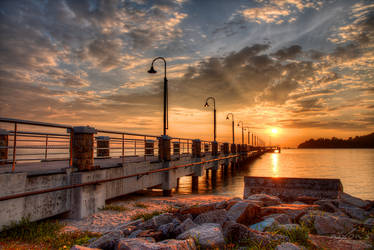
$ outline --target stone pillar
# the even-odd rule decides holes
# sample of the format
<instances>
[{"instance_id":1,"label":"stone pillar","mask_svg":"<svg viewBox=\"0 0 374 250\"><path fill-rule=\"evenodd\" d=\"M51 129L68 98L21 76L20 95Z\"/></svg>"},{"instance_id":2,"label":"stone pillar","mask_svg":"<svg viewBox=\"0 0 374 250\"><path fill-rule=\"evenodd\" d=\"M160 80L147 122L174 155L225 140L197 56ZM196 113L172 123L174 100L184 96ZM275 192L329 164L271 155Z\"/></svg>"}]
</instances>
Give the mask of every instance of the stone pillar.
<instances>
[{"instance_id":1,"label":"stone pillar","mask_svg":"<svg viewBox=\"0 0 374 250\"><path fill-rule=\"evenodd\" d=\"M94 170L94 136L97 132L93 127L85 126L76 126L78 127L73 127L72 132L73 130L72 137L72 158L73 166L79 171Z\"/></svg>"},{"instance_id":2,"label":"stone pillar","mask_svg":"<svg viewBox=\"0 0 374 250\"><path fill-rule=\"evenodd\" d=\"M198 190L198 176L192 176L192 191L197 192Z\"/></svg>"},{"instance_id":3,"label":"stone pillar","mask_svg":"<svg viewBox=\"0 0 374 250\"><path fill-rule=\"evenodd\" d=\"M201 141L198 139L192 141L192 157L195 158L201 158Z\"/></svg>"},{"instance_id":4,"label":"stone pillar","mask_svg":"<svg viewBox=\"0 0 374 250\"><path fill-rule=\"evenodd\" d=\"M145 156L154 156L154 140L145 140Z\"/></svg>"},{"instance_id":5,"label":"stone pillar","mask_svg":"<svg viewBox=\"0 0 374 250\"><path fill-rule=\"evenodd\" d=\"M236 145L235 144L231 144L231 149L230 150L232 154L236 154Z\"/></svg>"},{"instance_id":6,"label":"stone pillar","mask_svg":"<svg viewBox=\"0 0 374 250\"><path fill-rule=\"evenodd\" d=\"M110 141L110 137L108 136L100 136L96 137L97 146L96 150L96 154L98 158L110 158L110 144L109 146Z\"/></svg>"},{"instance_id":7,"label":"stone pillar","mask_svg":"<svg viewBox=\"0 0 374 250\"><path fill-rule=\"evenodd\" d=\"M8 158L8 154L9 136L9 132L3 129L0 129L0 165L2 165L7 164Z\"/></svg>"},{"instance_id":8,"label":"stone pillar","mask_svg":"<svg viewBox=\"0 0 374 250\"><path fill-rule=\"evenodd\" d=\"M205 153L209 152L209 144L208 143L204 143L204 151Z\"/></svg>"},{"instance_id":9,"label":"stone pillar","mask_svg":"<svg viewBox=\"0 0 374 250\"><path fill-rule=\"evenodd\" d=\"M241 152L241 144L237 144L237 150L236 148L237 152L238 153L240 154Z\"/></svg>"},{"instance_id":10,"label":"stone pillar","mask_svg":"<svg viewBox=\"0 0 374 250\"><path fill-rule=\"evenodd\" d=\"M171 159L171 139L169 136L165 135L158 137L158 147L159 153L158 153L160 162L161 161L170 161Z\"/></svg>"},{"instance_id":11,"label":"stone pillar","mask_svg":"<svg viewBox=\"0 0 374 250\"><path fill-rule=\"evenodd\" d=\"M213 141L212 144L212 156L218 156L218 143L215 141Z\"/></svg>"},{"instance_id":12,"label":"stone pillar","mask_svg":"<svg viewBox=\"0 0 374 250\"><path fill-rule=\"evenodd\" d=\"M173 155L180 155L180 143L179 141L175 141L174 143L173 141Z\"/></svg>"},{"instance_id":13,"label":"stone pillar","mask_svg":"<svg viewBox=\"0 0 374 250\"><path fill-rule=\"evenodd\" d=\"M223 151L224 155L229 155L229 143L224 143L223 146Z\"/></svg>"}]
</instances>

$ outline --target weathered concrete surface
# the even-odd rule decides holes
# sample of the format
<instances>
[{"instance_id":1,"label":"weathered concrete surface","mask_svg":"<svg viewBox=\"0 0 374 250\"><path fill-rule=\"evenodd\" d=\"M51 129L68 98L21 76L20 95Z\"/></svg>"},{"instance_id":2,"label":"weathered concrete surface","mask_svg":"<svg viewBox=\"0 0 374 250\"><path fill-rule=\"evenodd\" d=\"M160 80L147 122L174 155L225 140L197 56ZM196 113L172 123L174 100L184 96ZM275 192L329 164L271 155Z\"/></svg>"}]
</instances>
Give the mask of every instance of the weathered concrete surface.
<instances>
[{"instance_id":1,"label":"weathered concrete surface","mask_svg":"<svg viewBox=\"0 0 374 250\"><path fill-rule=\"evenodd\" d=\"M184 176L201 176L207 169L215 168L220 164L225 163L225 160L175 169L169 171L136 176L136 174L158 169L218 158L207 153L204 158L192 158L188 155L182 156L178 159L173 158L171 162L160 162L144 161L144 157L125 158L123 166L122 159L116 158L95 160L95 170L89 171L74 172L68 165L68 161L60 161L44 163L29 163L16 165L16 170L22 173L3 173L7 170L0 171L0 197L31 191L37 191L57 187L90 182L98 180L108 179L135 174L135 176L127 178L99 184L94 184L86 186L36 195L4 201L0 201L0 229L14 221L18 221L23 217L29 217L31 222L67 212L71 218L83 218L95 212L105 205L106 200L148 188L159 186L168 191L177 186L177 178ZM249 153L248 156L253 156L256 154ZM152 157L153 161L158 157Z\"/></svg>"},{"instance_id":2,"label":"weathered concrete surface","mask_svg":"<svg viewBox=\"0 0 374 250\"><path fill-rule=\"evenodd\" d=\"M256 177L245 177L244 180L245 184L244 193L244 199L245 199L253 194L263 193L273 195L278 197L284 200L294 200L301 196L307 196L319 198L330 198L334 199L339 197L339 193L343 191L343 187L341 181L338 179L325 179L303 178L288 178Z\"/></svg>"}]
</instances>

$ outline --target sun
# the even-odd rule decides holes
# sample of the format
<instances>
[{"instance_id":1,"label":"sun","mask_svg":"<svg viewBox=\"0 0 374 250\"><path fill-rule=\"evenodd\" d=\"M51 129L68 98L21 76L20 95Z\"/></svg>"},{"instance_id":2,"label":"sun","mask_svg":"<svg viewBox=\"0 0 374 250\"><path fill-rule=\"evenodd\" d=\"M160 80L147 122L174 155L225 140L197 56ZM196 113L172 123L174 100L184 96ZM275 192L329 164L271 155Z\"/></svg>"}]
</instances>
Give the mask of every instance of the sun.
<instances>
[{"instance_id":1,"label":"sun","mask_svg":"<svg viewBox=\"0 0 374 250\"><path fill-rule=\"evenodd\" d=\"M274 128L273 127L271 131L273 134L277 134L278 133L278 129Z\"/></svg>"}]
</instances>

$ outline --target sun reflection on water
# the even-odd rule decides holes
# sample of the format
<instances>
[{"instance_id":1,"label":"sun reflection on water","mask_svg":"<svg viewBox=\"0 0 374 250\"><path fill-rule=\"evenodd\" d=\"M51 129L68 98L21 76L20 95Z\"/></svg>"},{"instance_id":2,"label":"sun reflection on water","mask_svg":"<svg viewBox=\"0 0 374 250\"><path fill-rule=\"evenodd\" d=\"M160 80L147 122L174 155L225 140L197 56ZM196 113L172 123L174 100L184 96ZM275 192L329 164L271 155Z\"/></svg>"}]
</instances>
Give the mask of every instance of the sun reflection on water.
<instances>
[{"instance_id":1,"label":"sun reflection on water","mask_svg":"<svg viewBox=\"0 0 374 250\"><path fill-rule=\"evenodd\" d=\"M279 173L277 172L279 172L278 165L278 158L279 154L275 153L274 152L271 156L272 162L272 177L279 177Z\"/></svg>"}]
</instances>

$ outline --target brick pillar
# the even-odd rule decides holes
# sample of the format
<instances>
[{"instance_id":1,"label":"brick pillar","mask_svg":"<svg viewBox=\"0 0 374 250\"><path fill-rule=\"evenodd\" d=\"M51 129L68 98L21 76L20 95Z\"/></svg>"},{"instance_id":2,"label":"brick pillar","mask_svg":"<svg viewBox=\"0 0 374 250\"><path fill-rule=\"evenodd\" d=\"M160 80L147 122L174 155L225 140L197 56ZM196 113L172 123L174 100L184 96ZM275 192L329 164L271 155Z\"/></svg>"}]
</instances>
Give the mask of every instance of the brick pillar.
<instances>
[{"instance_id":1,"label":"brick pillar","mask_svg":"<svg viewBox=\"0 0 374 250\"><path fill-rule=\"evenodd\" d=\"M218 143L215 141L213 141L212 144L212 155L214 156L218 156Z\"/></svg>"},{"instance_id":2,"label":"brick pillar","mask_svg":"<svg viewBox=\"0 0 374 250\"><path fill-rule=\"evenodd\" d=\"M3 129L0 129L0 165L3 165L7 163L8 159L8 154L9 136L9 132Z\"/></svg>"},{"instance_id":3,"label":"brick pillar","mask_svg":"<svg viewBox=\"0 0 374 250\"><path fill-rule=\"evenodd\" d=\"M224 155L229 155L229 143L224 143L223 146L223 151Z\"/></svg>"},{"instance_id":4,"label":"brick pillar","mask_svg":"<svg viewBox=\"0 0 374 250\"><path fill-rule=\"evenodd\" d=\"M170 161L171 159L171 139L169 136L165 135L158 137L159 155L159 160L162 161Z\"/></svg>"},{"instance_id":5,"label":"brick pillar","mask_svg":"<svg viewBox=\"0 0 374 250\"><path fill-rule=\"evenodd\" d=\"M154 156L154 140L145 140L145 156Z\"/></svg>"},{"instance_id":6,"label":"brick pillar","mask_svg":"<svg viewBox=\"0 0 374 250\"><path fill-rule=\"evenodd\" d=\"M236 154L236 145L235 144L231 144L231 149L230 150L232 154Z\"/></svg>"},{"instance_id":7,"label":"brick pillar","mask_svg":"<svg viewBox=\"0 0 374 250\"><path fill-rule=\"evenodd\" d=\"M241 153L241 144L237 144L237 153Z\"/></svg>"},{"instance_id":8,"label":"brick pillar","mask_svg":"<svg viewBox=\"0 0 374 250\"><path fill-rule=\"evenodd\" d=\"M78 127L73 127L72 132L73 130L72 139L72 153L73 167L77 168L79 170L77 171L94 170L94 136L97 132L93 127L85 126L76 126Z\"/></svg>"},{"instance_id":9,"label":"brick pillar","mask_svg":"<svg viewBox=\"0 0 374 250\"><path fill-rule=\"evenodd\" d=\"M198 139L192 141L192 157L195 158L201 158L201 141Z\"/></svg>"},{"instance_id":10,"label":"brick pillar","mask_svg":"<svg viewBox=\"0 0 374 250\"><path fill-rule=\"evenodd\" d=\"M110 141L110 137L108 136L99 136L95 138L97 139L96 140L97 144L96 154L98 158L110 158L110 147L109 145Z\"/></svg>"},{"instance_id":11,"label":"brick pillar","mask_svg":"<svg viewBox=\"0 0 374 250\"><path fill-rule=\"evenodd\" d=\"M179 155L180 153L180 142L176 141L174 142L173 143L173 155Z\"/></svg>"}]
</instances>

